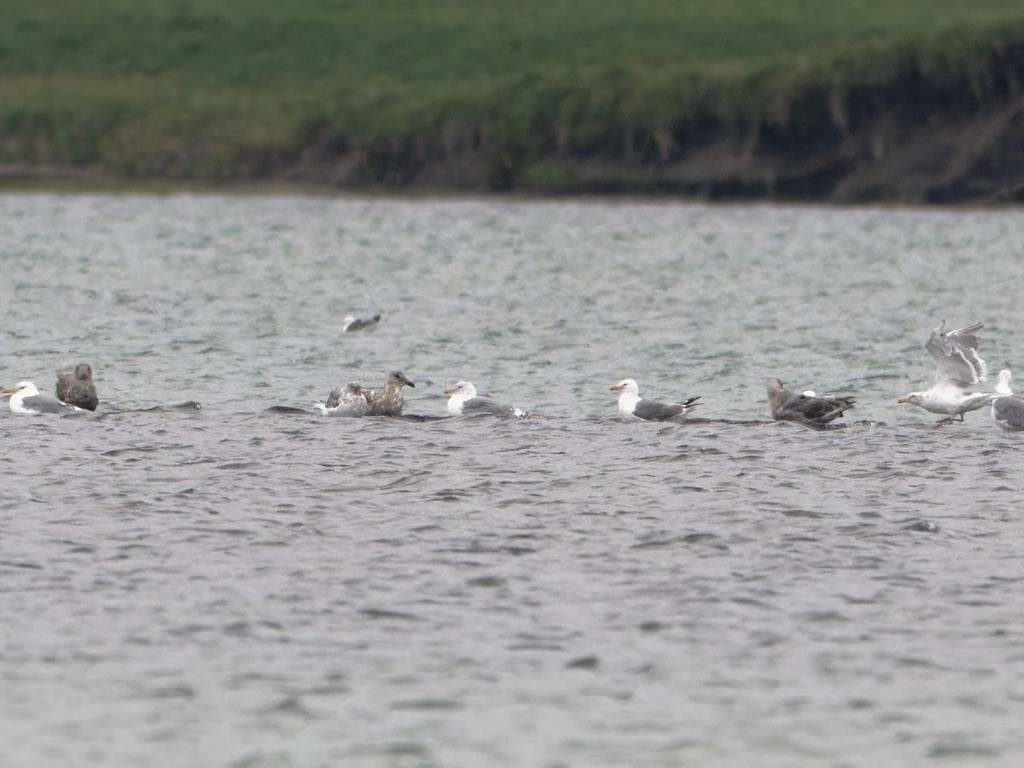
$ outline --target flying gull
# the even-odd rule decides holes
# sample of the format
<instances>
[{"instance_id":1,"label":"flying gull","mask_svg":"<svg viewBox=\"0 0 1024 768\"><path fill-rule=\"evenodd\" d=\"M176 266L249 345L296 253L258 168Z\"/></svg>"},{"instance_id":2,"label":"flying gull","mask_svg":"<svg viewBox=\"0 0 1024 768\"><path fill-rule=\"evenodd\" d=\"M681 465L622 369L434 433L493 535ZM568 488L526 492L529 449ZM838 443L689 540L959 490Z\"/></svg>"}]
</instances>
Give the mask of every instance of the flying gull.
<instances>
[{"instance_id":1,"label":"flying gull","mask_svg":"<svg viewBox=\"0 0 1024 768\"><path fill-rule=\"evenodd\" d=\"M1010 370L1004 369L999 372L998 383L995 389L996 394L991 401L991 413L993 418L999 426L1007 430L1015 431L1024 430L1024 398L1013 393L1011 388L1012 374Z\"/></svg>"},{"instance_id":2,"label":"flying gull","mask_svg":"<svg viewBox=\"0 0 1024 768\"><path fill-rule=\"evenodd\" d=\"M322 403L316 403L314 407L320 415L333 416L361 416L367 414L368 406L366 392L360 385L351 382L343 388L336 388L331 391L326 401Z\"/></svg>"},{"instance_id":3,"label":"flying gull","mask_svg":"<svg viewBox=\"0 0 1024 768\"><path fill-rule=\"evenodd\" d=\"M368 407L366 415L374 416L378 415L397 416L402 414L404 400L402 390L403 386L415 387L414 383L408 379L401 371L392 371L387 374L384 387L380 389L370 391L365 393Z\"/></svg>"},{"instance_id":4,"label":"flying gull","mask_svg":"<svg viewBox=\"0 0 1024 768\"><path fill-rule=\"evenodd\" d=\"M447 405L448 412L454 415L474 416L481 415L492 415L499 418L525 417L525 412L520 409L507 405L499 403L487 396L478 395L475 386L469 381L459 381L454 386L445 388L444 393L450 396Z\"/></svg>"},{"instance_id":5,"label":"flying gull","mask_svg":"<svg viewBox=\"0 0 1024 768\"><path fill-rule=\"evenodd\" d=\"M57 372L56 395L60 401L90 411L95 411L99 402L95 386L92 379L92 371L91 366L85 363L79 363L74 369Z\"/></svg>"},{"instance_id":6,"label":"flying gull","mask_svg":"<svg viewBox=\"0 0 1024 768\"><path fill-rule=\"evenodd\" d=\"M934 413L945 414L946 418L939 420L939 424L951 423L957 416L962 422L965 412L978 409L991 402L992 393L978 390L978 385L987 380L987 366L978 353L980 341L975 332L983 327L983 322L977 322L965 328L943 332L944 324L932 331L925 347L935 360L936 368L935 382L929 389L910 393L897 401L901 404L909 403Z\"/></svg>"},{"instance_id":7,"label":"flying gull","mask_svg":"<svg viewBox=\"0 0 1024 768\"><path fill-rule=\"evenodd\" d=\"M812 391L797 392L785 388L779 378L768 378L766 382L769 404L774 420L799 422L809 426L822 427L843 415L845 411L854 407L855 398L851 396L842 396L818 395Z\"/></svg>"},{"instance_id":8,"label":"flying gull","mask_svg":"<svg viewBox=\"0 0 1024 768\"><path fill-rule=\"evenodd\" d=\"M684 418L687 413L698 405L697 401L699 397L690 398L680 403L663 403L655 401L642 399L639 395L638 383L632 379L625 379L610 387L610 391L619 392L618 403L618 410L621 417L626 420L638 419L648 421L665 421Z\"/></svg>"},{"instance_id":9,"label":"flying gull","mask_svg":"<svg viewBox=\"0 0 1024 768\"><path fill-rule=\"evenodd\" d=\"M17 414L62 414L82 412L81 408L62 402L49 395L40 394L34 383L27 381L22 381L12 386L4 389L2 393L10 395L9 407L11 412Z\"/></svg>"},{"instance_id":10,"label":"flying gull","mask_svg":"<svg viewBox=\"0 0 1024 768\"><path fill-rule=\"evenodd\" d=\"M367 318L358 318L354 316L348 316L344 318L343 323L342 332L354 332L364 330L369 330L375 327L379 322L381 318L381 314L380 313Z\"/></svg>"}]
</instances>

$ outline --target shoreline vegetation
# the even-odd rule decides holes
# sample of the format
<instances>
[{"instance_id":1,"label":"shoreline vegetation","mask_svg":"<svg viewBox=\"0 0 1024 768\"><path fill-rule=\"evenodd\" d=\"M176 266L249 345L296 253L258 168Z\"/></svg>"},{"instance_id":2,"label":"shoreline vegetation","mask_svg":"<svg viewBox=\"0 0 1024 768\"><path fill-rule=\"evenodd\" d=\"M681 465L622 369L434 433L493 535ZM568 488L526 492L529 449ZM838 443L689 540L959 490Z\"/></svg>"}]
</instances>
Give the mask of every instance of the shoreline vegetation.
<instances>
[{"instance_id":1,"label":"shoreline vegetation","mask_svg":"<svg viewBox=\"0 0 1024 768\"><path fill-rule=\"evenodd\" d=\"M906 0L836 3L825 0L687 2L683 0L549 0L542 4L489 0L485 10L474 0L335 0L223 0L215 5L193 0L162 4L149 0L54 1L9 9L0 37L0 184L110 188L154 184L308 189L335 192L586 194L681 196L689 199L933 203L1013 202L1024 199L1024 6L1002 0Z\"/></svg>"}]
</instances>

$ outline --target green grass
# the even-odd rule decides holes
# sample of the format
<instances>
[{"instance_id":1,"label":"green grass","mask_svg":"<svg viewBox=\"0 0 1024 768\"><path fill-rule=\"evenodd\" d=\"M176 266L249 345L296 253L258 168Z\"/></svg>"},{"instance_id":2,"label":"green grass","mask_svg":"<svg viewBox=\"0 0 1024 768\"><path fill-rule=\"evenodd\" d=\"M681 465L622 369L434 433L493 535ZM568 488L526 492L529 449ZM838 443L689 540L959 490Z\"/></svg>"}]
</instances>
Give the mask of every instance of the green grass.
<instances>
[{"instance_id":1,"label":"green grass","mask_svg":"<svg viewBox=\"0 0 1024 768\"><path fill-rule=\"evenodd\" d=\"M1017 0L636 0L140 0L48 0L44 3L7 3L0 31L0 162L97 164L119 173L213 178L229 175L240 150L293 147L315 130L365 142L405 140L423 132L456 142L475 131L501 155L494 168L521 165L538 123L584 147L602 143L611 129L657 131L698 108L753 120L785 118L788 96L814 82L833 89L894 78L904 71L961 71L979 67L1005 40L1024 37L1024 6Z\"/></svg>"}]
</instances>

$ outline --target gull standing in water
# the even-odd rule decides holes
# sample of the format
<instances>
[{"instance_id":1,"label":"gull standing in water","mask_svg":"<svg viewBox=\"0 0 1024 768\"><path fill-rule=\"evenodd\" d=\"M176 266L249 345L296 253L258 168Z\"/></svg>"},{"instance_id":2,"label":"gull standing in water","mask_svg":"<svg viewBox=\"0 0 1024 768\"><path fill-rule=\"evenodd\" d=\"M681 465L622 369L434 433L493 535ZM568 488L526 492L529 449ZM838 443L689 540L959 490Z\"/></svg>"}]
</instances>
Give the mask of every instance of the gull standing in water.
<instances>
[{"instance_id":1,"label":"gull standing in water","mask_svg":"<svg viewBox=\"0 0 1024 768\"><path fill-rule=\"evenodd\" d=\"M1004 429L1014 431L1024 430L1024 398L1014 394L1011 387L1012 377L1011 371L1007 369L1002 369L999 374L997 385L995 389L996 393L991 402L991 415L998 425Z\"/></svg>"},{"instance_id":2,"label":"gull standing in water","mask_svg":"<svg viewBox=\"0 0 1024 768\"><path fill-rule=\"evenodd\" d=\"M936 380L929 389L910 393L898 399L898 403L916 405L932 413L945 414L946 418L939 420L938 424L950 423L956 418L963 422L965 412L978 409L989 403L993 397L992 393L978 390L978 386L987 380L987 365L978 353L980 340L975 333L983 327L984 322L977 322L965 328L943 332L944 323L932 332L925 346L934 359L936 366Z\"/></svg>"},{"instance_id":3,"label":"gull standing in water","mask_svg":"<svg viewBox=\"0 0 1024 768\"><path fill-rule=\"evenodd\" d=\"M459 381L454 386L445 388L444 393L449 396L447 407L448 412L454 415L474 416L479 415L491 415L501 418L525 417L525 412L520 409L507 405L499 403L487 396L478 395L475 387L471 382Z\"/></svg>"},{"instance_id":4,"label":"gull standing in water","mask_svg":"<svg viewBox=\"0 0 1024 768\"><path fill-rule=\"evenodd\" d=\"M407 378L401 371L392 371L387 374L384 387L379 389L366 392L366 398L368 407L366 415L373 416L379 415L398 416L402 414L404 399L402 390L403 386L415 387L414 383Z\"/></svg>"},{"instance_id":5,"label":"gull standing in water","mask_svg":"<svg viewBox=\"0 0 1024 768\"><path fill-rule=\"evenodd\" d=\"M91 366L85 363L79 363L74 369L57 372L56 395L60 401L90 411L95 411L99 402L95 386L92 379L92 371Z\"/></svg>"},{"instance_id":6,"label":"gull standing in water","mask_svg":"<svg viewBox=\"0 0 1024 768\"><path fill-rule=\"evenodd\" d=\"M820 396L812 391L796 392L785 388L779 378L767 378L766 383L769 403L773 419L781 421L794 421L811 426L822 427L842 416L845 411L854 407L855 398L851 396Z\"/></svg>"},{"instance_id":7,"label":"gull standing in water","mask_svg":"<svg viewBox=\"0 0 1024 768\"><path fill-rule=\"evenodd\" d=\"M331 416L363 416L368 412L368 406L366 392L360 385L351 382L343 388L336 388L331 391L326 402L314 404L314 408L322 415Z\"/></svg>"},{"instance_id":8,"label":"gull standing in water","mask_svg":"<svg viewBox=\"0 0 1024 768\"><path fill-rule=\"evenodd\" d=\"M9 408L12 413L33 415L44 414L64 414L82 412L81 408L62 402L49 395L40 394L35 384L28 381L23 381L3 390L3 394L10 394Z\"/></svg>"},{"instance_id":9,"label":"gull standing in water","mask_svg":"<svg viewBox=\"0 0 1024 768\"><path fill-rule=\"evenodd\" d=\"M670 420L683 419L687 413L698 405L699 396L690 398L680 403L665 403L644 399L639 396L639 390L637 382L632 379L625 379L610 387L610 391L619 392L618 403L618 410L621 417L625 420L666 421Z\"/></svg>"}]
</instances>

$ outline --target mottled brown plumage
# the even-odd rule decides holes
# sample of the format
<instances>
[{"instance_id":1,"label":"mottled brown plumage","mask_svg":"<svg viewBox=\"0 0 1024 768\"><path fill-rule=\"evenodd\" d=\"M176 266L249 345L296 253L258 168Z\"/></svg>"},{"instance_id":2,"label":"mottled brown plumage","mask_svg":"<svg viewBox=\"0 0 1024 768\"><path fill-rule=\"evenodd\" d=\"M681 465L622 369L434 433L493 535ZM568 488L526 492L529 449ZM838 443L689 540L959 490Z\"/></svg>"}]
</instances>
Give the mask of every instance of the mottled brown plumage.
<instances>
[{"instance_id":1,"label":"mottled brown plumage","mask_svg":"<svg viewBox=\"0 0 1024 768\"><path fill-rule=\"evenodd\" d=\"M393 371L388 373L383 388L370 391L366 393L367 407L366 415L371 416L377 415L398 416L402 414L404 399L402 390L403 386L415 387L414 383L408 379L401 371Z\"/></svg>"},{"instance_id":2,"label":"mottled brown plumage","mask_svg":"<svg viewBox=\"0 0 1024 768\"><path fill-rule=\"evenodd\" d=\"M64 403L95 412L99 402L97 394L92 378L91 366L85 363L79 363L73 370L57 371L56 397Z\"/></svg>"}]
</instances>

